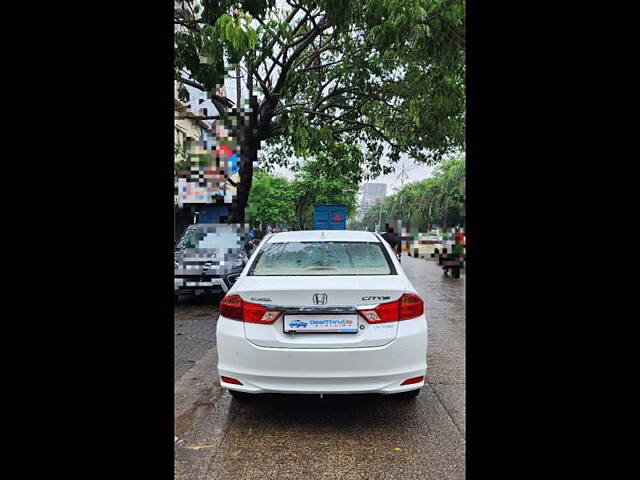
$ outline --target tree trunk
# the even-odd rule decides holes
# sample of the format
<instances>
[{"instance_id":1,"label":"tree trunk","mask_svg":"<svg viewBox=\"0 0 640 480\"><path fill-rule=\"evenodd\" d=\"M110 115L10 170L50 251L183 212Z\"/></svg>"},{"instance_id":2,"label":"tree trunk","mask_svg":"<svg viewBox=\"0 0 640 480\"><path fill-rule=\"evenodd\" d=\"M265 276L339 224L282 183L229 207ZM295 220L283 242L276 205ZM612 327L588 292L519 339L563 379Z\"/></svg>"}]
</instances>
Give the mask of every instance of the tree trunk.
<instances>
[{"instance_id":1,"label":"tree trunk","mask_svg":"<svg viewBox=\"0 0 640 480\"><path fill-rule=\"evenodd\" d=\"M443 232L446 232L447 224L448 203L448 194L445 198L444 210L443 221Z\"/></svg>"},{"instance_id":2,"label":"tree trunk","mask_svg":"<svg viewBox=\"0 0 640 480\"><path fill-rule=\"evenodd\" d=\"M253 96L250 101L253 110L247 114L239 113L238 120L240 136L241 154L239 165L239 182L237 186L237 192L231 208L231 214L229 218L229 223L245 223L245 209L247 205L252 184L253 170L253 165L257 160L257 153L260 142L256 137L256 128L251 128L257 125L257 102Z\"/></svg>"},{"instance_id":3,"label":"tree trunk","mask_svg":"<svg viewBox=\"0 0 640 480\"><path fill-rule=\"evenodd\" d=\"M245 223L245 209L247 205L252 184L253 170L253 165L258 159L258 152L262 141L279 134L282 129L272 123L273 113L278 101L276 96L267 96L259 103L253 93L253 83L252 75L248 75L249 101L250 112L239 115L241 138L241 157L239 169L240 181L237 188L237 194L232 204L229 223Z\"/></svg>"},{"instance_id":4,"label":"tree trunk","mask_svg":"<svg viewBox=\"0 0 640 480\"><path fill-rule=\"evenodd\" d=\"M305 209L304 210L305 205L308 200L308 198L309 194L307 192L304 196L299 199L297 204L296 207L296 217L298 225L298 230L303 230L303 221L302 217Z\"/></svg>"}]
</instances>

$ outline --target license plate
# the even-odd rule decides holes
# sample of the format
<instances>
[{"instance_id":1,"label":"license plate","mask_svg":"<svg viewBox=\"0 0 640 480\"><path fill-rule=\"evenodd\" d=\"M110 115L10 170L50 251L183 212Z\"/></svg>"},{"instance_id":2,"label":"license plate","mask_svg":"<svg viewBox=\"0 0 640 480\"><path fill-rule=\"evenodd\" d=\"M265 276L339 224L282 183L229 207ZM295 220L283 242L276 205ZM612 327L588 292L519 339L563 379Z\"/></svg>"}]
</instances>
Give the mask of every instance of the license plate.
<instances>
[{"instance_id":1,"label":"license plate","mask_svg":"<svg viewBox=\"0 0 640 480\"><path fill-rule=\"evenodd\" d=\"M284 315L284 329L285 333L295 332L296 333L358 333L358 315Z\"/></svg>"}]
</instances>

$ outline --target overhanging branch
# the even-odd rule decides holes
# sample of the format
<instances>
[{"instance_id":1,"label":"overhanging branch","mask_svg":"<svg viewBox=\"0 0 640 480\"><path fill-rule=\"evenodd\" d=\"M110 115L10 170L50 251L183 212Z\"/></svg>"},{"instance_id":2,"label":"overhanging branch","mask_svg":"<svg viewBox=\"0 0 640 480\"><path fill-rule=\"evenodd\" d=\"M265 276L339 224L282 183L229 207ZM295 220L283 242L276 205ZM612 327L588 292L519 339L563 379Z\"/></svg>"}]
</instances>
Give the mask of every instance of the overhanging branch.
<instances>
[{"instance_id":1,"label":"overhanging branch","mask_svg":"<svg viewBox=\"0 0 640 480\"><path fill-rule=\"evenodd\" d=\"M233 107L235 103L227 97L215 94L211 96L212 100L217 102L225 107L229 108ZM188 79L181 78L181 84L188 85L201 91L206 92L208 91L204 86L198 83Z\"/></svg>"},{"instance_id":2,"label":"overhanging branch","mask_svg":"<svg viewBox=\"0 0 640 480\"><path fill-rule=\"evenodd\" d=\"M295 61L315 38L323 31L331 27L325 15L321 20L316 28L312 29L309 34L305 39L294 51L288 59L281 71L277 82L274 88L274 93L279 94L284 86L289 70Z\"/></svg>"}]
</instances>

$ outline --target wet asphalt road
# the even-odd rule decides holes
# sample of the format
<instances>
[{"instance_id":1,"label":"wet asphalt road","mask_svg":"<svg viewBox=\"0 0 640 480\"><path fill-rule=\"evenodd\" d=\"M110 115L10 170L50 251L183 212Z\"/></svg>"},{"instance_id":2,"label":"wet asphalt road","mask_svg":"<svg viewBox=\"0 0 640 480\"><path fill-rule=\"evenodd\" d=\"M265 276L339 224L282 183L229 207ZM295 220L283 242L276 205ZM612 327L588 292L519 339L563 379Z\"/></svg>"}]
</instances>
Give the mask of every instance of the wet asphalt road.
<instances>
[{"instance_id":1,"label":"wet asphalt road","mask_svg":"<svg viewBox=\"0 0 640 480\"><path fill-rule=\"evenodd\" d=\"M354 396L295 396L263 395L242 403L233 400L218 384L216 368L215 325L217 314L215 299L188 299L176 307L176 435L175 480L234 479L460 479L465 478L465 357L464 272L460 280L442 276L442 269L429 260L402 257L403 268L424 300L429 327L427 384L416 400L404 400L391 396L358 395Z\"/></svg>"}]
</instances>

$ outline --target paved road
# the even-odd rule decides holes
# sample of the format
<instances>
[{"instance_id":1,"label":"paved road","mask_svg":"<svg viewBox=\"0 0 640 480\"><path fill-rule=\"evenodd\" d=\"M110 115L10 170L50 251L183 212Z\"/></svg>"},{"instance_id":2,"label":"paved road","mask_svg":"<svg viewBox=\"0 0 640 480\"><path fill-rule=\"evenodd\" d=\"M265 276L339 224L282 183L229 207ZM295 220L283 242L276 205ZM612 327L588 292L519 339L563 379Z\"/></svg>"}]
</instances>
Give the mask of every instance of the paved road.
<instances>
[{"instance_id":1,"label":"paved road","mask_svg":"<svg viewBox=\"0 0 640 480\"><path fill-rule=\"evenodd\" d=\"M215 346L215 332L218 313L218 302L222 296L203 295L196 297L181 297L181 303L175 306L175 330L174 351L175 379L177 380L199 360L204 356L209 349Z\"/></svg>"},{"instance_id":2,"label":"paved road","mask_svg":"<svg viewBox=\"0 0 640 480\"><path fill-rule=\"evenodd\" d=\"M176 307L176 333L180 332L180 361L176 360L176 435L175 480L230 479L465 479L465 353L464 275L459 279L443 277L441 269L431 261L403 256L403 267L425 302L429 331L427 385L415 401L408 401L389 396L325 396L322 400L314 396L262 396L245 403L237 403L217 384L217 354L213 337L217 308L204 302L192 302ZM211 336L202 340L196 332Z\"/></svg>"}]
</instances>

